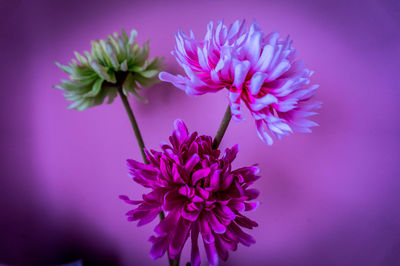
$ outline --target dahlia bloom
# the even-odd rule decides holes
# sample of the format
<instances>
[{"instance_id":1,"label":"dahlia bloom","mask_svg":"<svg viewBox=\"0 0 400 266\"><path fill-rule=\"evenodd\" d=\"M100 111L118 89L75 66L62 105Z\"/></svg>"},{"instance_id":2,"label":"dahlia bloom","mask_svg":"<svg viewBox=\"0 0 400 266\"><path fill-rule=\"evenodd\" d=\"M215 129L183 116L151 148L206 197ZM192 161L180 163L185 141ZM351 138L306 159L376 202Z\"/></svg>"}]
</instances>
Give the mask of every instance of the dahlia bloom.
<instances>
[{"instance_id":1,"label":"dahlia bloom","mask_svg":"<svg viewBox=\"0 0 400 266\"><path fill-rule=\"evenodd\" d=\"M245 23L237 21L228 27L220 21L215 28L213 22L209 22L204 40L200 41L195 39L193 32L188 36L180 30L176 36L176 47L172 53L185 72L187 76L175 76L165 72L159 74L160 79L171 83L183 90L189 95L194 96L211 92L214 93L224 89L228 90L232 117L236 120L242 120L241 102L246 105L254 119L259 137L266 143L270 145L274 142L270 135L279 138L294 131L303 132L312 132L309 128L318 125L306 118L315 114L312 110L319 107L320 102L309 102L319 85L309 85L311 76L313 72L305 68L305 64L301 61L295 61L296 51L291 45L292 41L288 38L282 39L276 31L266 35L260 30L259 26L255 21L249 28L245 27Z\"/></svg>"},{"instance_id":2,"label":"dahlia bloom","mask_svg":"<svg viewBox=\"0 0 400 266\"><path fill-rule=\"evenodd\" d=\"M140 205L127 213L128 221L138 221L138 226L146 224L155 219L160 211L168 212L167 216L154 229L155 234L149 238L153 245L150 254L153 259L163 256L168 249L170 259L177 259L187 239L191 237L191 265L201 265L198 242L199 235L201 235L209 264L218 265L218 257L226 261L228 257L228 250L236 250L238 243L248 246L256 242L253 237L244 232L241 228L251 229L259 225L241 213L245 211L252 211L258 206L258 202L253 201L260 193L255 189L249 188L257 178L258 168L254 166L240 168L233 171L231 164L238 152L237 145L225 151L224 155L220 157L220 150L212 148L212 138L208 136L198 136L197 132L189 134L186 126L182 120L175 120L175 129L169 139L171 144L163 144L160 151L145 151L150 164L148 165L132 160L127 160L131 176L135 182L153 191L143 195L143 200L137 201L131 200L126 196L119 197L131 205Z\"/></svg>"},{"instance_id":3,"label":"dahlia bloom","mask_svg":"<svg viewBox=\"0 0 400 266\"><path fill-rule=\"evenodd\" d=\"M163 58L156 58L148 59L149 53L149 42L147 41L141 48L135 40L137 35L136 30L132 30L129 37L123 29L121 35L115 33L111 35L105 40L93 41L92 46L91 53L85 51L83 56L75 51L76 60L72 59L68 65L55 64L70 75L68 80L62 80L60 85L53 86L65 91L64 98L74 102L67 108L72 108L81 111L94 106L102 104L107 97L108 103L112 103L118 93L118 87L121 87L125 95L132 94L141 101L146 101L136 92L143 87L148 87L159 81L156 77L160 71Z\"/></svg>"}]
</instances>

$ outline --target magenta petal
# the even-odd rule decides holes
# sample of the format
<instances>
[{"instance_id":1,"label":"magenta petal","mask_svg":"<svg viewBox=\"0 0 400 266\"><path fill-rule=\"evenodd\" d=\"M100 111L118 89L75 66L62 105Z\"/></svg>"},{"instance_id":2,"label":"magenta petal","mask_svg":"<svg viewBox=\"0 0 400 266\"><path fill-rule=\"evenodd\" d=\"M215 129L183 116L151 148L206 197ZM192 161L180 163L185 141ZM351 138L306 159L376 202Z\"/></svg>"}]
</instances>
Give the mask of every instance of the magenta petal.
<instances>
[{"instance_id":1,"label":"magenta petal","mask_svg":"<svg viewBox=\"0 0 400 266\"><path fill-rule=\"evenodd\" d=\"M244 203L245 205L245 211L252 211L254 210L259 206L259 202L258 201L256 202L249 202L251 203L246 202Z\"/></svg>"},{"instance_id":2,"label":"magenta petal","mask_svg":"<svg viewBox=\"0 0 400 266\"><path fill-rule=\"evenodd\" d=\"M230 201L228 205L231 208L237 211L244 211L245 209L245 205L241 200L237 200L233 199L235 200Z\"/></svg>"},{"instance_id":3,"label":"magenta petal","mask_svg":"<svg viewBox=\"0 0 400 266\"><path fill-rule=\"evenodd\" d=\"M204 168L206 169L201 169L194 172L192 176L192 179L194 184L198 182L201 179L209 175L211 171L210 168Z\"/></svg>"},{"instance_id":4,"label":"magenta petal","mask_svg":"<svg viewBox=\"0 0 400 266\"><path fill-rule=\"evenodd\" d=\"M167 211L171 211L179 209L184 205L186 198L175 191L169 191L169 192L165 194L163 208Z\"/></svg>"},{"instance_id":5,"label":"magenta petal","mask_svg":"<svg viewBox=\"0 0 400 266\"><path fill-rule=\"evenodd\" d=\"M208 224L207 219L203 218L201 218L200 221L200 231L202 235L204 242L209 243L214 243L214 237Z\"/></svg>"},{"instance_id":6,"label":"magenta petal","mask_svg":"<svg viewBox=\"0 0 400 266\"><path fill-rule=\"evenodd\" d=\"M200 213L200 211L199 209L193 210L189 210L189 208L187 204L182 210L182 217L189 221L194 222L196 221Z\"/></svg>"},{"instance_id":7,"label":"magenta petal","mask_svg":"<svg viewBox=\"0 0 400 266\"><path fill-rule=\"evenodd\" d=\"M169 249L170 256L174 257L176 256L180 253L187 238L187 237L191 224L192 223L184 219L180 219L177 224L175 229L175 233L170 244Z\"/></svg>"},{"instance_id":8,"label":"magenta petal","mask_svg":"<svg viewBox=\"0 0 400 266\"><path fill-rule=\"evenodd\" d=\"M224 235L220 235L220 239L223 243L225 247L233 251L236 251L237 249L238 243L238 239L234 238L230 238L227 234L222 234Z\"/></svg>"},{"instance_id":9,"label":"magenta petal","mask_svg":"<svg viewBox=\"0 0 400 266\"><path fill-rule=\"evenodd\" d=\"M260 192L256 189L247 189L245 192L245 194L248 198L248 200L252 200L258 197Z\"/></svg>"},{"instance_id":10,"label":"magenta petal","mask_svg":"<svg viewBox=\"0 0 400 266\"><path fill-rule=\"evenodd\" d=\"M255 244L255 242L254 238L250 235L242 231L236 224L232 223L229 226L232 231L235 234L239 237L239 241L244 245L246 246L250 246L251 244Z\"/></svg>"},{"instance_id":11,"label":"magenta petal","mask_svg":"<svg viewBox=\"0 0 400 266\"><path fill-rule=\"evenodd\" d=\"M228 174L224 176L222 180L221 189L223 191L229 188L232 183L234 176L232 174Z\"/></svg>"},{"instance_id":12,"label":"magenta petal","mask_svg":"<svg viewBox=\"0 0 400 266\"><path fill-rule=\"evenodd\" d=\"M254 221L245 216L241 215L236 217L235 222L240 226L246 228L251 229L258 226L258 224Z\"/></svg>"},{"instance_id":13,"label":"magenta petal","mask_svg":"<svg viewBox=\"0 0 400 266\"><path fill-rule=\"evenodd\" d=\"M147 215L141 218L137 225L139 227L149 223L155 219L158 215L161 210L161 208L157 209L155 209L147 213Z\"/></svg>"},{"instance_id":14,"label":"magenta petal","mask_svg":"<svg viewBox=\"0 0 400 266\"><path fill-rule=\"evenodd\" d=\"M174 121L175 132L180 140L185 140L188 136L189 133L187 128L183 120L178 119Z\"/></svg>"},{"instance_id":15,"label":"magenta petal","mask_svg":"<svg viewBox=\"0 0 400 266\"><path fill-rule=\"evenodd\" d=\"M150 256L152 259L156 259L162 257L165 253L168 247L169 242L167 237L159 237L151 236L149 239L149 241L153 244L150 252Z\"/></svg>"},{"instance_id":16,"label":"magenta petal","mask_svg":"<svg viewBox=\"0 0 400 266\"><path fill-rule=\"evenodd\" d=\"M225 233L226 229L226 227L222 224L218 220L214 214L213 212L208 212L207 216L209 225L210 225L212 230L217 234L221 234Z\"/></svg>"},{"instance_id":17,"label":"magenta petal","mask_svg":"<svg viewBox=\"0 0 400 266\"><path fill-rule=\"evenodd\" d=\"M219 257L224 261L226 261L227 260L229 255L228 252L227 248L222 240L220 236L216 236L215 240L215 244L216 250L218 254Z\"/></svg>"},{"instance_id":18,"label":"magenta petal","mask_svg":"<svg viewBox=\"0 0 400 266\"><path fill-rule=\"evenodd\" d=\"M232 210L231 208L227 206L221 205L219 209L218 207L216 210L216 214L229 220L231 220L235 219L236 215Z\"/></svg>"},{"instance_id":19,"label":"magenta petal","mask_svg":"<svg viewBox=\"0 0 400 266\"><path fill-rule=\"evenodd\" d=\"M193 223L192 222L191 233L191 242L192 246L191 251L191 266L199 266L201 262L201 259L198 244L199 227L197 222Z\"/></svg>"},{"instance_id":20,"label":"magenta petal","mask_svg":"<svg viewBox=\"0 0 400 266\"><path fill-rule=\"evenodd\" d=\"M164 220L160 221L160 223L155 227L154 232L159 236L165 236L169 234L174 231L174 227L175 228L179 218L179 212L176 211L172 211L168 213Z\"/></svg>"},{"instance_id":21,"label":"magenta petal","mask_svg":"<svg viewBox=\"0 0 400 266\"><path fill-rule=\"evenodd\" d=\"M140 201L130 200L128 196L124 195L121 195L118 197L124 201L129 204L136 205L140 204L144 201Z\"/></svg>"},{"instance_id":22,"label":"magenta petal","mask_svg":"<svg viewBox=\"0 0 400 266\"><path fill-rule=\"evenodd\" d=\"M209 265L215 266L213 265L218 265L218 255L216 251L215 247L213 243L210 244L208 243L204 240L204 247L206 252L207 258Z\"/></svg>"},{"instance_id":23,"label":"magenta petal","mask_svg":"<svg viewBox=\"0 0 400 266\"><path fill-rule=\"evenodd\" d=\"M218 191L220 186L220 178L221 174L223 171L219 169L217 170L215 170L213 174L210 175L210 187L212 190L213 191Z\"/></svg>"},{"instance_id":24,"label":"magenta petal","mask_svg":"<svg viewBox=\"0 0 400 266\"><path fill-rule=\"evenodd\" d=\"M194 166L200 161L200 159L198 155L199 154L193 154L193 156L187 161L185 165L185 169L186 171L190 172L192 171Z\"/></svg>"}]
</instances>

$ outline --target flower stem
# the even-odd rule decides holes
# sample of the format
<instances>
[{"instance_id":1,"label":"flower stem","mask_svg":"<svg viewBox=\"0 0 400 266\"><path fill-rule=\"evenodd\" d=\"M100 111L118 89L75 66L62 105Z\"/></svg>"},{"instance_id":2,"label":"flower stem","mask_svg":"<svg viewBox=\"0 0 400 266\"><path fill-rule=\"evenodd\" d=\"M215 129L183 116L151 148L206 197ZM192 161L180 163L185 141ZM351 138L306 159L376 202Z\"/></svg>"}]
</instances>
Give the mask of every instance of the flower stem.
<instances>
[{"instance_id":1,"label":"flower stem","mask_svg":"<svg viewBox=\"0 0 400 266\"><path fill-rule=\"evenodd\" d=\"M219 146L225 133L230 122L232 117L231 108L230 110L230 105L228 105L223 118L220 124L219 128L215 137L212 144L213 149L217 149Z\"/></svg>"},{"instance_id":2,"label":"flower stem","mask_svg":"<svg viewBox=\"0 0 400 266\"><path fill-rule=\"evenodd\" d=\"M122 86L119 86L118 89L119 94L124 105L126 111L129 118L136 137L138 145L140 149L143 160L145 164L149 164L149 162L144 152L145 146L141 133L139 128L132 110L126 96L123 92ZM160 221L161 220L165 219L165 215L163 211L162 210L159 214Z\"/></svg>"},{"instance_id":3,"label":"flower stem","mask_svg":"<svg viewBox=\"0 0 400 266\"><path fill-rule=\"evenodd\" d=\"M126 111L129 118L136 137L138 145L140 149L143 160L145 164L149 164L149 162L145 154L144 149L145 147L143 139L139 128L132 110L126 96L123 91L122 86L120 86L119 88L118 86L118 91Z\"/></svg>"},{"instance_id":4,"label":"flower stem","mask_svg":"<svg viewBox=\"0 0 400 266\"><path fill-rule=\"evenodd\" d=\"M119 94L131 123L133 129L137 140L138 145L140 149L143 160L145 164L149 164L149 162L144 151L145 147L145 145L139 128L134 115L127 98L123 91L122 86L118 86L118 90ZM173 260L169 258L169 265L172 266L179 266L179 257L175 260ZM160 210L159 215L159 217L160 221L164 220L165 216L164 212Z\"/></svg>"}]
</instances>

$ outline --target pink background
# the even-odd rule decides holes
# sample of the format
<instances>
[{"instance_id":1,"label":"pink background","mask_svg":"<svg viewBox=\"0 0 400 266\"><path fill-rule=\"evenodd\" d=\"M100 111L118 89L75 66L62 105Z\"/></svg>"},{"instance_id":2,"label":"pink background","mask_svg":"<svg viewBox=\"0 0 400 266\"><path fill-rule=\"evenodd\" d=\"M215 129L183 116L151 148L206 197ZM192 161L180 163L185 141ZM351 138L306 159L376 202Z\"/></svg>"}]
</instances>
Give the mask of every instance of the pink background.
<instances>
[{"instance_id":1,"label":"pink background","mask_svg":"<svg viewBox=\"0 0 400 266\"><path fill-rule=\"evenodd\" d=\"M267 147L258 139L253 122L248 114L246 123L232 122L220 147L227 148L239 142L241 151L235 163L236 168L259 162L262 177L256 185L261 191L259 208L249 215L260 224L252 233L258 242L250 248L240 246L223 265L400 265L400 230L399 127L398 123L400 31L400 4L395 1L307 1L47 1L1 1L2 64L1 147L2 176L0 180L0 263L21 264L59 264L80 258L87 264L134 265L167 265L166 257L153 262L149 257L150 244L147 240L156 222L140 228L125 220L124 214L130 207L117 198L122 193L138 199L144 191L128 177L124 161L128 158L141 159L128 119L118 97L114 104L97 107L81 112L67 109L61 91L50 88L67 76L54 65L54 60L66 64L75 51L90 49L90 42L122 28L139 30L139 43L151 38L152 55L165 56L168 72L182 72L170 54L174 44L174 34L180 28L187 32L192 29L197 37L203 37L208 21L224 18L227 24L237 19L257 20L265 32L279 30L283 36L290 34L302 60L315 72L312 81L321 85L316 99L323 101L323 107L315 120L321 125L310 134L295 134ZM160 141L167 140L176 118L183 118L191 131L214 136L227 104L226 92L191 99L170 84L160 84L142 92L151 102L144 104L131 100L147 146L158 150ZM182 262L189 260L188 244L184 251Z\"/></svg>"}]
</instances>

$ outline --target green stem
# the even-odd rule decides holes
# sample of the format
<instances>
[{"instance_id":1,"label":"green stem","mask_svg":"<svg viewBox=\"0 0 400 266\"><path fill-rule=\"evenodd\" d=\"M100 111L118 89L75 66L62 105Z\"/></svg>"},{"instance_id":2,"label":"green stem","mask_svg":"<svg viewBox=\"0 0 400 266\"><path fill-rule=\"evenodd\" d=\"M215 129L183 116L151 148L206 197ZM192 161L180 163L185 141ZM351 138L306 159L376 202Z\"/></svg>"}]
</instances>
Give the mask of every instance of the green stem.
<instances>
[{"instance_id":1,"label":"green stem","mask_svg":"<svg viewBox=\"0 0 400 266\"><path fill-rule=\"evenodd\" d=\"M228 105L223 118L220 124L219 128L212 144L213 149L217 149L219 146L225 133L230 122L232 117L231 108L230 110L230 105Z\"/></svg>"},{"instance_id":2,"label":"green stem","mask_svg":"<svg viewBox=\"0 0 400 266\"><path fill-rule=\"evenodd\" d=\"M127 114L129 118L136 137L137 142L140 149L143 160L145 164L149 164L149 162L145 154L144 149L145 147L143 139L139 128L134 115L127 98L122 89L122 87L119 87L118 90L120 96L124 106Z\"/></svg>"},{"instance_id":3,"label":"green stem","mask_svg":"<svg viewBox=\"0 0 400 266\"><path fill-rule=\"evenodd\" d=\"M118 89L119 94L125 108L125 109L130 121L136 137L138 145L140 149L143 160L145 164L149 164L149 162L144 151L145 147L144 141L134 115L127 98L123 91L122 86L119 86ZM173 260L168 257L170 266L178 266L179 264L179 257L177 260ZM159 218L161 222L165 218L165 214L162 210L159 214Z\"/></svg>"}]
</instances>

